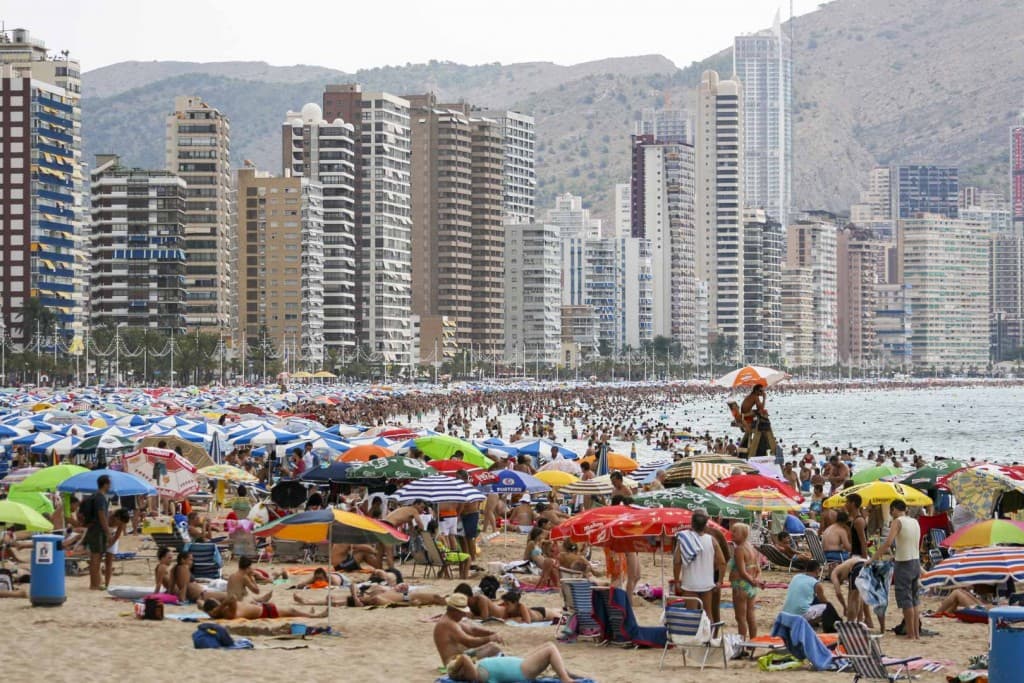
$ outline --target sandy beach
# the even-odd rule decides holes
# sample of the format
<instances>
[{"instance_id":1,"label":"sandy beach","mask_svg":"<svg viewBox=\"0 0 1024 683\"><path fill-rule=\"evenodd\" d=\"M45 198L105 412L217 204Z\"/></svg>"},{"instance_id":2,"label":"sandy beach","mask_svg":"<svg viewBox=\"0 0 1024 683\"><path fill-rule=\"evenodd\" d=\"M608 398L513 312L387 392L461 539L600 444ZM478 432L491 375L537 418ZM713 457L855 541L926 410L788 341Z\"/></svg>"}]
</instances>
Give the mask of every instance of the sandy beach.
<instances>
[{"instance_id":1,"label":"sandy beach","mask_svg":"<svg viewBox=\"0 0 1024 683\"><path fill-rule=\"evenodd\" d=\"M171 681L312 680L433 682L440 662L432 642L430 618L442 612L438 607L380 609L334 608L331 621L346 637L318 636L302 641L253 636L257 649L249 651L194 650L190 637L197 624L168 620L156 623L135 618L130 602L111 599L104 593L88 591L88 576L67 578L68 602L57 608L30 607L28 599L0 599L0 621L8 627L8 644L0 650L0 667L7 681L79 681L111 676L122 680ZM788 681L796 683L851 680L853 675L799 671L769 673L758 671L755 661L731 661L726 671L715 658L702 675L692 659L685 669L678 653L669 651L664 672L658 672L659 651L601 647L582 642L558 645L572 671L589 674L602 683L667 680ZM919 656L956 662L941 673L920 673L920 681L937 681L966 667L968 656L987 652L988 625L963 624L949 619L925 619L925 627L940 633L914 644L890 633L881 642L887 656ZM499 624L492 627L504 636L506 653L520 654L555 638L555 626L525 627ZM485 547L482 562L519 558L525 539L521 534L498 538ZM758 605L759 632L767 634L784 598L784 588L763 590ZM124 574L115 574L114 585L151 585L152 576L144 558L124 563ZM656 604L640 603L636 609L640 625L657 624L661 611ZM558 593L524 595L527 605L561 607ZM422 567L410 582L448 592L458 581L422 579ZM643 580L655 583L661 574L653 556L643 556ZM294 591L276 587L273 601L281 605L292 605ZM735 619L731 609L722 609L728 632L735 632ZM131 535L122 541L123 551L138 547L140 537ZM892 603L886 618L890 627L901 620ZM196 612L195 606L167 607L167 613ZM769 571L765 580L785 582L788 575ZM156 554L147 541L139 557ZM321 625L326 621L290 619L275 624L301 621ZM934 607L938 600L926 597L925 608ZM236 563L228 559L225 569L233 571ZM830 585L826 595L835 599ZM409 575L411 565L401 567Z\"/></svg>"}]
</instances>

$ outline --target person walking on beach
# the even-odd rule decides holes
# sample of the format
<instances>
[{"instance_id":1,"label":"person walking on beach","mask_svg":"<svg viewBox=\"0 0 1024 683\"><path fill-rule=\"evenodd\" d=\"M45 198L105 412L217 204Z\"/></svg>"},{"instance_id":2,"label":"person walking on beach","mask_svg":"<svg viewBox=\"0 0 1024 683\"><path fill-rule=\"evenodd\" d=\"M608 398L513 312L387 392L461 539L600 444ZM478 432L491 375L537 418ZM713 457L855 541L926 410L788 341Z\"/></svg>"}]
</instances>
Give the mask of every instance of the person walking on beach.
<instances>
[{"instance_id":1,"label":"person walking on beach","mask_svg":"<svg viewBox=\"0 0 1024 683\"><path fill-rule=\"evenodd\" d=\"M892 547L895 562L893 580L897 605L903 612L907 639L916 640L920 638L920 586L919 581L921 572L919 551L920 543L920 527L917 520L908 516L906 503L901 500L894 500L890 505L890 512L893 517L888 536L875 554L874 560L878 560Z\"/></svg>"},{"instance_id":2,"label":"person walking on beach","mask_svg":"<svg viewBox=\"0 0 1024 683\"><path fill-rule=\"evenodd\" d=\"M110 530L108 517L109 503L107 496L111 484L109 475L101 475L97 480L97 491L80 506L80 513L87 527L84 542L89 554L90 590L102 590L101 561L109 546Z\"/></svg>"}]
</instances>

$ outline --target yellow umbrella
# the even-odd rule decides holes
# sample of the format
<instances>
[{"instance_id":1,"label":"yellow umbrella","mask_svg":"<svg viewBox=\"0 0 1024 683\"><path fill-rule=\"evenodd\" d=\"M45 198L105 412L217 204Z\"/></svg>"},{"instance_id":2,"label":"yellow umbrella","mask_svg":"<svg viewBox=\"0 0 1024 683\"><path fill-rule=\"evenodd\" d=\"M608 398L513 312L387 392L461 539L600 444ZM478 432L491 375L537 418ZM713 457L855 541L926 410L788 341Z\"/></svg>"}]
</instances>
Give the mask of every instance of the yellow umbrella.
<instances>
[{"instance_id":1,"label":"yellow umbrella","mask_svg":"<svg viewBox=\"0 0 1024 683\"><path fill-rule=\"evenodd\" d=\"M567 472L556 470L544 470L536 473L534 476L553 488L559 488L570 485L578 481L579 478L572 474Z\"/></svg>"},{"instance_id":2,"label":"yellow umbrella","mask_svg":"<svg viewBox=\"0 0 1024 683\"><path fill-rule=\"evenodd\" d=\"M898 499L903 501L909 506L917 506L924 507L932 504L932 499L918 489L905 485L892 482L880 481L874 481L845 489L823 501L823 507L834 508L842 507L845 503L848 496L854 493L860 495L863 505L877 505L886 504Z\"/></svg>"},{"instance_id":3,"label":"yellow umbrella","mask_svg":"<svg viewBox=\"0 0 1024 683\"><path fill-rule=\"evenodd\" d=\"M198 473L210 479L220 479L237 483L254 483L259 480L253 475L237 467L222 464L209 466L199 469Z\"/></svg>"},{"instance_id":4,"label":"yellow umbrella","mask_svg":"<svg viewBox=\"0 0 1024 683\"><path fill-rule=\"evenodd\" d=\"M321 370L313 374L313 378L334 378L338 377L335 374L325 370Z\"/></svg>"},{"instance_id":5,"label":"yellow umbrella","mask_svg":"<svg viewBox=\"0 0 1024 683\"><path fill-rule=\"evenodd\" d=\"M314 377L312 374L306 371L300 371L292 374L291 377L298 379L306 379Z\"/></svg>"}]
</instances>

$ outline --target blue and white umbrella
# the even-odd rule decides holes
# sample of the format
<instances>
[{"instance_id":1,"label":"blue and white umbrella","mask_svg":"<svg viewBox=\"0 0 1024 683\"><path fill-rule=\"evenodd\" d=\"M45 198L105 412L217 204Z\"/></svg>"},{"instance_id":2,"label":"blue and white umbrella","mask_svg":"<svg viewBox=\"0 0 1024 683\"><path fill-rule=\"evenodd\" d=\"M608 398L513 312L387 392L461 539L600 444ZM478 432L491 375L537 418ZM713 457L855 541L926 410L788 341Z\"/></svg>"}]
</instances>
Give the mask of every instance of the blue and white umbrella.
<instances>
[{"instance_id":1,"label":"blue and white umbrella","mask_svg":"<svg viewBox=\"0 0 1024 683\"><path fill-rule=\"evenodd\" d=\"M101 469L81 473L73 476L61 483L58 487L58 491L62 493L90 493L98 491L98 480L101 475L108 475L111 481L110 494L120 496L149 495L157 495L156 488L141 478L129 473L106 469Z\"/></svg>"},{"instance_id":2,"label":"blue and white umbrella","mask_svg":"<svg viewBox=\"0 0 1024 683\"><path fill-rule=\"evenodd\" d=\"M673 460L663 459L658 459L641 465L634 471L630 474L631 478L642 483L649 483L653 481L658 471L665 470L673 464Z\"/></svg>"},{"instance_id":3,"label":"blue and white umbrella","mask_svg":"<svg viewBox=\"0 0 1024 683\"><path fill-rule=\"evenodd\" d=\"M509 444L516 448L519 453L533 456L545 462L551 459L551 451L553 447L557 447L559 455L563 458L573 460L577 459L579 456L576 452L564 445L547 439L529 439L516 442Z\"/></svg>"},{"instance_id":4,"label":"blue and white umbrella","mask_svg":"<svg viewBox=\"0 0 1024 683\"><path fill-rule=\"evenodd\" d=\"M431 504L450 503L463 503L480 502L486 499L485 495L470 485L456 478L442 475L422 478L399 489L393 494L399 503L408 504L417 501L423 501Z\"/></svg>"},{"instance_id":5,"label":"blue and white umbrella","mask_svg":"<svg viewBox=\"0 0 1024 683\"><path fill-rule=\"evenodd\" d=\"M134 414L130 415L126 415L116 419L114 422L118 425L124 427L142 427L151 424L150 420L140 415Z\"/></svg>"},{"instance_id":6,"label":"blue and white umbrella","mask_svg":"<svg viewBox=\"0 0 1024 683\"><path fill-rule=\"evenodd\" d=\"M489 485L492 493L506 493L513 494L546 492L552 490L549 485L534 476L527 473L505 469L494 473L497 478L496 482Z\"/></svg>"}]
</instances>

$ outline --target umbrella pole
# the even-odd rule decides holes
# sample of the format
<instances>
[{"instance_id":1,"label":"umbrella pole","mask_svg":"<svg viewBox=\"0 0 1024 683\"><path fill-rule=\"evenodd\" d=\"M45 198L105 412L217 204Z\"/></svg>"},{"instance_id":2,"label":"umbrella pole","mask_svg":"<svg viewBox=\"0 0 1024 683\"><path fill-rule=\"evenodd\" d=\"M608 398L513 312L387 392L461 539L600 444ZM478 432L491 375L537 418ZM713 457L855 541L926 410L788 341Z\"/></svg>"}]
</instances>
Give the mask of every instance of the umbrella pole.
<instances>
[{"instance_id":1,"label":"umbrella pole","mask_svg":"<svg viewBox=\"0 0 1024 683\"><path fill-rule=\"evenodd\" d=\"M331 593L333 585L333 565L330 564L333 557L333 539L330 527L328 533L328 562L329 568L328 577L327 600L327 626L330 630L332 609L332 598Z\"/></svg>"}]
</instances>

